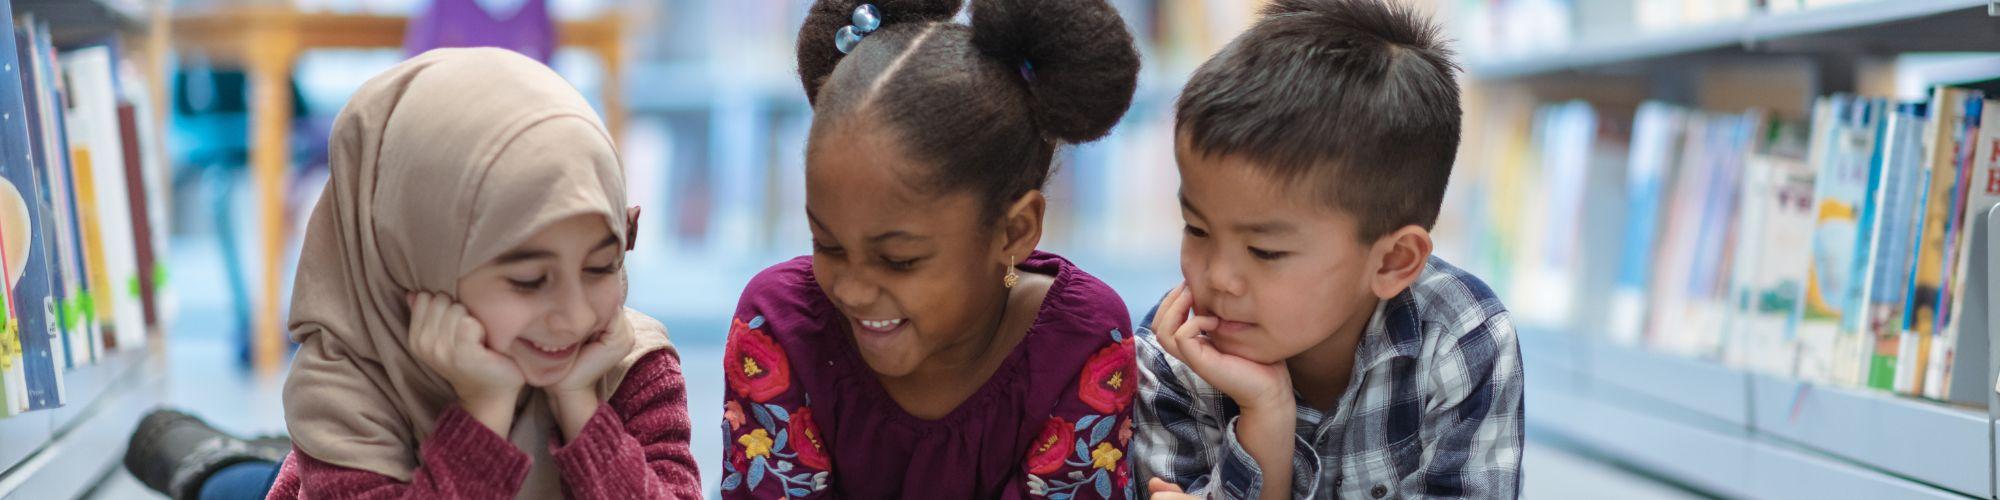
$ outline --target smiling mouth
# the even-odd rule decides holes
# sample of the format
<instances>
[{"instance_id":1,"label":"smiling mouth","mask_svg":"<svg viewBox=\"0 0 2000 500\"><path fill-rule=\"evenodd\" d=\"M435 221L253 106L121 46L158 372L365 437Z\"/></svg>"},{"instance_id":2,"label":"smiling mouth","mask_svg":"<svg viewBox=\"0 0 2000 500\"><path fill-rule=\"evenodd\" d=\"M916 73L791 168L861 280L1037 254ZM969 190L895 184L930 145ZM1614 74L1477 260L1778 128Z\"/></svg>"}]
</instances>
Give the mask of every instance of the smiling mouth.
<instances>
[{"instance_id":1,"label":"smiling mouth","mask_svg":"<svg viewBox=\"0 0 2000 500\"><path fill-rule=\"evenodd\" d=\"M561 359L566 358L576 350L578 344L573 344L557 347L552 347L525 339L520 340L526 344L534 351L546 357L553 359Z\"/></svg>"},{"instance_id":2,"label":"smiling mouth","mask_svg":"<svg viewBox=\"0 0 2000 500\"><path fill-rule=\"evenodd\" d=\"M878 333L885 333L893 331L900 327L906 320L899 318L888 320L856 320L859 325L865 330Z\"/></svg>"}]
</instances>

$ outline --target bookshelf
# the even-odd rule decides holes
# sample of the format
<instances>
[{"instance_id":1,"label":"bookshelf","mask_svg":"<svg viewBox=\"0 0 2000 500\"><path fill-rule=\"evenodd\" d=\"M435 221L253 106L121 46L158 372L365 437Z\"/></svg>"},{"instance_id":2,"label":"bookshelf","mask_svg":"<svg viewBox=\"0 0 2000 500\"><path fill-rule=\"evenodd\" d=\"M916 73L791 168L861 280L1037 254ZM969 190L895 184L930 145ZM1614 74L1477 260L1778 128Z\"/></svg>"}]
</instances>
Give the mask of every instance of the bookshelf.
<instances>
[{"instance_id":1,"label":"bookshelf","mask_svg":"<svg viewBox=\"0 0 2000 500\"><path fill-rule=\"evenodd\" d=\"M1986 393L1984 398L1954 404L1858 387L1804 381L1729 362L1662 353L1609 340L1613 333L1572 326L1523 327L1520 333L1528 387L1527 425L1538 438L1567 442L1667 479L1730 498L2000 498L2000 396L1993 393L2000 351L1988 313L2000 309L1991 292L2000 288L1987 270L2000 259L1988 241L1997 231L1991 216L1973 219L1970 275L1963 320L1960 366L1952 366L1954 382ZM1815 96L1835 92L1915 98L1902 88L1987 80L2000 76L1982 62L1900 57L1915 52L1987 52L2000 45L2000 3L1988 0L1858 0L1852 3L1786 12L1753 12L1743 18L1651 32L1608 33L1598 38L1577 38L1560 49L1496 55L1467 61L1467 131L1482 123L1490 135L1506 121L1482 122L1480 114L1517 117L1520 98L1549 104L1578 98L1614 109L1655 100L1708 112L1735 112L1758 106L1795 122L1808 115Z\"/></svg>"},{"instance_id":2,"label":"bookshelf","mask_svg":"<svg viewBox=\"0 0 2000 500\"><path fill-rule=\"evenodd\" d=\"M1552 52L1504 56L1468 65L1468 72L1477 79L1501 79L1541 76L1565 72L1620 69L1669 59L1684 60L1752 53L1794 53L1875 54L1920 51L1964 51L1989 50L2000 42L2000 24L1988 16L1996 3L1990 0L1962 0L1890 1L1874 0L1786 13L1753 14L1746 18L1612 40L1576 40L1568 48Z\"/></svg>"},{"instance_id":3,"label":"bookshelf","mask_svg":"<svg viewBox=\"0 0 2000 500\"><path fill-rule=\"evenodd\" d=\"M117 470L122 453L105 451L120 449L144 412L161 403L166 355L160 327L143 333L148 339L142 347L111 351L89 363L61 370L66 399L61 407L0 418L0 498L73 498L83 496L102 479ZM167 1L161 0L15 0L10 3L17 20L28 15L47 27L50 37L64 44L118 36L124 50L120 57L135 62L147 85L137 95L149 95L152 103L165 103L168 28ZM154 130L164 130L164 113L154 113Z\"/></svg>"}]
</instances>

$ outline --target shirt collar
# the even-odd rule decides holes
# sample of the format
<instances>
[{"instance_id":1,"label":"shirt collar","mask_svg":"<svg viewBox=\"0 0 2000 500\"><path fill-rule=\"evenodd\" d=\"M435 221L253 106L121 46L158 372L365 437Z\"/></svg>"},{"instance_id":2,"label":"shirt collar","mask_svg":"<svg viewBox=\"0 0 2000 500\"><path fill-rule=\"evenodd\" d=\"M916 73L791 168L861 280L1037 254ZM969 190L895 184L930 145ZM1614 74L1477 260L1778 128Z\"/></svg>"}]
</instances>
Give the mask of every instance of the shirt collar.
<instances>
[{"instance_id":1,"label":"shirt collar","mask_svg":"<svg viewBox=\"0 0 2000 500\"><path fill-rule=\"evenodd\" d=\"M1371 370L1378 365L1397 358L1415 358L1419 356L1423 345L1422 323L1418 315L1418 305L1413 291L1407 288L1391 299L1378 302L1366 329L1357 359Z\"/></svg>"}]
</instances>

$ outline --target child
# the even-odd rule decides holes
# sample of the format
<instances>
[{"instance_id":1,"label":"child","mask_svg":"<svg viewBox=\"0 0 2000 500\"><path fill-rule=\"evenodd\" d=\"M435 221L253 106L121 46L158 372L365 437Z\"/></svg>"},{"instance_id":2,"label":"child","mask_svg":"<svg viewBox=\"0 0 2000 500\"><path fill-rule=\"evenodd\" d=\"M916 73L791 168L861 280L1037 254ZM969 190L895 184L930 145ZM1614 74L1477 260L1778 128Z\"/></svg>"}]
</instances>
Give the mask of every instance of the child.
<instances>
[{"instance_id":1,"label":"child","mask_svg":"<svg viewBox=\"0 0 2000 500\"><path fill-rule=\"evenodd\" d=\"M659 323L622 307L626 292L622 264L638 212L625 209L624 179L611 140L586 102L553 71L521 55L497 49L443 49L426 53L372 79L355 94L336 121L331 154L332 177L309 223L291 311L291 336L300 346L284 391L286 420L295 447L270 486L269 498L556 498L699 498L697 471L688 450L688 420L677 357ZM176 498L199 493L205 470L172 479Z\"/></svg>"},{"instance_id":2,"label":"child","mask_svg":"<svg viewBox=\"0 0 2000 500\"><path fill-rule=\"evenodd\" d=\"M1275 0L1255 25L1195 71L1177 104L1176 143L1185 231L1181 249L1184 284L1166 295L1138 336L1141 382L1133 453L1155 499L1189 494L1222 498L1512 498L1518 490L1521 443L1521 371L1515 334L1504 306L1480 280L1432 256L1431 235L1459 140L1460 110L1454 67L1433 26L1416 13L1383 0Z\"/></svg>"},{"instance_id":3,"label":"child","mask_svg":"<svg viewBox=\"0 0 2000 500\"><path fill-rule=\"evenodd\" d=\"M1135 86L1138 60L1130 33L1106 1L973 0L970 27L950 22L960 2L953 0L885 0L869 6L850 0L821 0L812 7L798 40L801 79L815 112L806 153L806 208L814 253L763 270L744 290L726 348L725 457L721 490L725 498L1126 498L1133 492L1126 452L1134 386L1129 315L1114 291L1059 256L1037 251L1046 201L1041 193L1056 147L1106 135L1128 106Z\"/></svg>"}]
</instances>

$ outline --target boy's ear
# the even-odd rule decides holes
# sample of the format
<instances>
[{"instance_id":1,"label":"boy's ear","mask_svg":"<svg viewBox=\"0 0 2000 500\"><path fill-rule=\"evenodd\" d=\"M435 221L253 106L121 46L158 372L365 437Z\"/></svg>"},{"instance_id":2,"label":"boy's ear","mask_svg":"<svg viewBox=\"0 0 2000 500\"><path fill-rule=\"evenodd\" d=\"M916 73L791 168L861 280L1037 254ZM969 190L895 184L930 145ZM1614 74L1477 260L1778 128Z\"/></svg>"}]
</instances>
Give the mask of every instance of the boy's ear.
<instances>
[{"instance_id":1,"label":"boy's ear","mask_svg":"<svg viewBox=\"0 0 2000 500\"><path fill-rule=\"evenodd\" d=\"M1371 250L1372 275L1370 279L1370 290L1380 299L1387 300L1405 291L1424 271L1433 249L1433 243L1427 229L1414 225L1408 225L1378 239Z\"/></svg>"},{"instance_id":2,"label":"boy's ear","mask_svg":"<svg viewBox=\"0 0 2000 500\"><path fill-rule=\"evenodd\" d=\"M627 225L625 234L626 242L625 250L629 252L635 248L638 237L639 221L641 213L641 208L636 205L626 208L626 221Z\"/></svg>"},{"instance_id":3,"label":"boy's ear","mask_svg":"<svg viewBox=\"0 0 2000 500\"><path fill-rule=\"evenodd\" d=\"M1042 234L1046 205L1046 199L1040 190L1031 190L1007 206L1001 217L1000 224L1002 229L1000 254L1004 258L1010 257L1017 263L1028 258L1029 254L1038 246Z\"/></svg>"}]
</instances>

